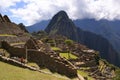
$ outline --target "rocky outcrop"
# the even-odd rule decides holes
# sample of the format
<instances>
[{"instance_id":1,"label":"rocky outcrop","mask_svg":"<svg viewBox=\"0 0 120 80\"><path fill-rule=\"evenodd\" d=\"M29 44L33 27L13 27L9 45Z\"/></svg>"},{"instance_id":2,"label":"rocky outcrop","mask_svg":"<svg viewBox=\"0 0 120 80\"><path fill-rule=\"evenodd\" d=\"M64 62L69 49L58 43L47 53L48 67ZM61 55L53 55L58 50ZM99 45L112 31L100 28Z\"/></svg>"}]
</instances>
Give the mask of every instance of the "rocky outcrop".
<instances>
[{"instance_id":1,"label":"rocky outcrop","mask_svg":"<svg viewBox=\"0 0 120 80\"><path fill-rule=\"evenodd\" d=\"M0 13L0 22L10 22L11 24L11 22L8 16L6 15L2 16Z\"/></svg>"},{"instance_id":2,"label":"rocky outcrop","mask_svg":"<svg viewBox=\"0 0 120 80\"><path fill-rule=\"evenodd\" d=\"M6 22L10 22L11 24L11 22L8 16L6 15L3 16L3 17L5 21Z\"/></svg>"},{"instance_id":3,"label":"rocky outcrop","mask_svg":"<svg viewBox=\"0 0 120 80\"><path fill-rule=\"evenodd\" d=\"M0 22L4 22L4 20L1 14L0 15Z\"/></svg>"},{"instance_id":4,"label":"rocky outcrop","mask_svg":"<svg viewBox=\"0 0 120 80\"><path fill-rule=\"evenodd\" d=\"M101 57L106 59L110 62L118 66L119 66L117 62L118 58L117 56L118 56L116 52L113 48L111 44L104 38L99 35L97 35L93 33L86 31L81 30L81 29L76 27L72 21L73 20L70 20L66 13L67 12L61 11L57 13L52 19L45 30L48 34L49 32L49 35L55 35L57 34L65 36L75 41L83 44L89 47L90 48L100 51L100 53ZM113 57L109 55L114 55Z\"/></svg>"}]
</instances>

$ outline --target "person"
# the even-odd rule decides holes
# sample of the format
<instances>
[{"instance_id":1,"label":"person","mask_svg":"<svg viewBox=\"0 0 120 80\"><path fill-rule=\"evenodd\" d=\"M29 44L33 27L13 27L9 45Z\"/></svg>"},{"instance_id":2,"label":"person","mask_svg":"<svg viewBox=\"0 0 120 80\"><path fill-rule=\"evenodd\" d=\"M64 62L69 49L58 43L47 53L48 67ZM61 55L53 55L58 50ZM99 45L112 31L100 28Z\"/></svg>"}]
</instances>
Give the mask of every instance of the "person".
<instances>
[{"instance_id":1,"label":"person","mask_svg":"<svg viewBox=\"0 0 120 80\"><path fill-rule=\"evenodd\" d=\"M20 60L22 64L23 62L24 64L24 58L22 56Z\"/></svg>"}]
</instances>

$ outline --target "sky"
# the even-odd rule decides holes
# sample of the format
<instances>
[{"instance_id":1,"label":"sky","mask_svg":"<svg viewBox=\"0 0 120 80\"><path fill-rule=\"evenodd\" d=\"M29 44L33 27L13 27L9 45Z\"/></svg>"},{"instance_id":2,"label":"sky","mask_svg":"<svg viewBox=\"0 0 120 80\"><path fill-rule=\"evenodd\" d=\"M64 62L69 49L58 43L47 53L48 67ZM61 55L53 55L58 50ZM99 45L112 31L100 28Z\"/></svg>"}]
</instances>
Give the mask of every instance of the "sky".
<instances>
[{"instance_id":1,"label":"sky","mask_svg":"<svg viewBox=\"0 0 120 80\"><path fill-rule=\"evenodd\" d=\"M0 13L3 15L8 15L12 22L19 23L23 23L27 26L34 24L43 20L47 20L52 18L53 16L54 15L61 10L62 10L66 11L69 16L72 20L88 18L93 18L97 20L103 19L112 20L120 20L120 0L0 0Z\"/></svg>"}]
</instances>

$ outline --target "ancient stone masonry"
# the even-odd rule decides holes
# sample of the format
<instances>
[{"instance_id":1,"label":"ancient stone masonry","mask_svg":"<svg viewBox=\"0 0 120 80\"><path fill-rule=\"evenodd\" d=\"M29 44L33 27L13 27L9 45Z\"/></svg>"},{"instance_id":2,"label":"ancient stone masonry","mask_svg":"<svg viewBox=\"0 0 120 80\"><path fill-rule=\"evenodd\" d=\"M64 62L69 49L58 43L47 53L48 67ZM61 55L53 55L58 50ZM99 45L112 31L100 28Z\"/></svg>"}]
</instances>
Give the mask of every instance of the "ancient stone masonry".
<instances>
[{"instance_id":1,"label":"ancient stone masonry","mask_svg":"<svg viewBox=\"0 0 120 80\"><path fill-rule=\"evenodd\" d=\"M40 42L31 37L26 43L25 46L27 46L27 49L33 49L37 50L40 49L40 44L43 42Z\"/></svg>"},{"instance_id":2,"label":"ancient stone masonry","mask_svg":"<svg viewBox=\"0 0 120 80\"><path fill-rule=\"evenodd\" d=\"M52 54L52 55L38 51L34 50L31 50L27 52L29 53L28 56L28 61L35 62L40 66L46 67L52 71L53 72L57 72L61 74L65 75L69 77L76 77L77 76L77 72L76 69L65 60L63 58L56 56L58 55Z\"/></svg>"},{"instance_id":3,"label":"ancient stone masonry","mask_svg":"<svg viewBox=\"0 0 120 80\"><path fill-rule=\"evenodd\" d=\"M6 42L4 41L0 43L3 45L1 45L3 49L5 49L9 52L11 57L20 57L21 59L21 57L25 58L25 54L26 52L25 48L21 48L10 46L11 45Z\"/></svg>"}]
</instances>

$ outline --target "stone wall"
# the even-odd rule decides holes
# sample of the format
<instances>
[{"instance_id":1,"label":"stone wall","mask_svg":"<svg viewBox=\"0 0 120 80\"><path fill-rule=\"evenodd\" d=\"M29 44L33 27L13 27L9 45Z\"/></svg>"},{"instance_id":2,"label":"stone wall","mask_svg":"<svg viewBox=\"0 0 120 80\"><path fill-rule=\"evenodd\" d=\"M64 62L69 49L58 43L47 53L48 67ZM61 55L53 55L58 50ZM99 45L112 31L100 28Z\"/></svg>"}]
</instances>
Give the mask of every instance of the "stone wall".
<instances>
[{"instance_id":1,"label":"stone wall","mask_svg":"<svg viewBox=\"0 0 120 80\"><path fill-rule=\"evenodd\" d=\"M10 54L11 57L15 56L20 57L21 57L25 58L26 52L25 48L21 48L10 46L7 42L3 41L2 44L2 48L6 49Z\"/></svg>"},{"instance_id":2,"label":"stone wall","mask_svg":"<svg viewBox=\"0 0 120 80\"><path fill-rule=\"evenodd\" d=\"M29 52L28 50L28 61L35 62L40 66L45 67L49 69L53 72L57 72L61 74L65 75L69 77L76 77L77 75L77 70L63 59L59 57L54 57L56 56L48 54L38 51L34 50L30 50Z\"/></svg>"},{"instance_id":3,"label":"stone wall","mask_svg":"<svg viewBox=\"0 0 120 80\"><path fill-rule=\"evenodd\" d=\"M35 39L31 37L26 43L25 45L27 46L27 49L33 49L37 50L40 49L40 45L41 43L36 40ZM40 43L40 44L39 45L39 43Z\"/></svg>"}]
</instances>

